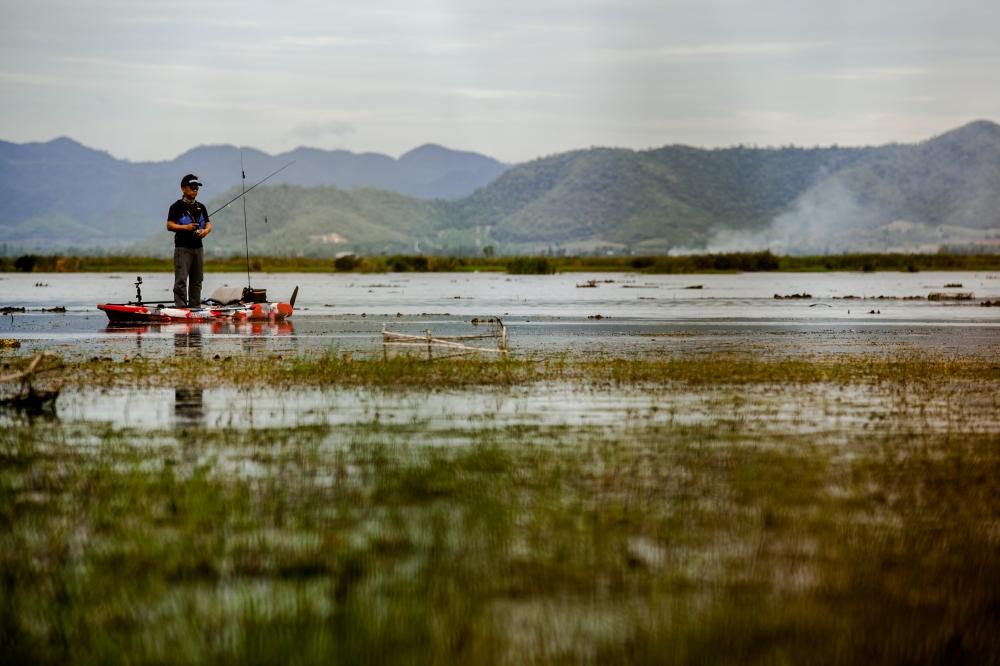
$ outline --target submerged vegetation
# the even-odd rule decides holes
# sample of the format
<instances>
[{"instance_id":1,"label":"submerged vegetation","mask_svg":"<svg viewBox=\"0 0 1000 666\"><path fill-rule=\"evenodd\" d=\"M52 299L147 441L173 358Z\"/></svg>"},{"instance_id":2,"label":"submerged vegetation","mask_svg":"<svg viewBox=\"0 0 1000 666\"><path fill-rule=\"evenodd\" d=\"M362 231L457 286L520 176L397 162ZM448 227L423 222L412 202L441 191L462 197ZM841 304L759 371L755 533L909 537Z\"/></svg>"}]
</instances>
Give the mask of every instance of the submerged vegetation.
<instances>
[{"instance_id":1,"label":"submerged vegetation","mask_svg":"<svg viewBox=\"0 0 1000 666\"><path fill-rule=\"evenodd\" d=\"M438 272L493 271L517 274L545 274L563 272L608 271L662 274L781 271L791 272L854 271L955 271L1000 270L1000 254L849 254L806 256L784 256L765 251L671 256L509 256L378 255L366 256L347 255L334 259L303 257L256 257L251 260L252 270L272 273L291 272ZM0 257L0 272L172 272L172 259L165 257L25 255L18 257ZM208 257L205 269L210 272L241 272L247 270L244 256Z\"/></svg>"},{"instance_id":2,"label":"submerged vegetation","mask_svg":"<svg viewBox=\"0 0 1000 666\"><path fill-rule=\"evenodd\" d=\"M333 390L326 409L338 411L337 389L382 396L380 404L449 391L454 401L482 391L529 400L561 385L569 395L594 396L615 417L602 422L561 421L552 402L543 420L503 421L490 409L465 422L383 421L378 412L338 427L312 423L287 428L209 427L198 423L151 429L0 413L0 472L0 659L6 663L667 663L989 663L1000 656L997 632L1000 502L1000 367L993 358L921 356L756 359L748 356L520 359L425 362L409 358L360 360L326 353L313 356L68 362L62 380L72 390L268 386L277 393L303 386ZM650 397L645 407L613 404L617 390Z\"/></svg>"},{"instance_id":3,"label":"submerged vegetation","mask_svg":"<svg viewBox=\"0 0 1000 666\"><path fill-rule=\"evenodd\" d=\"M1000 382L1000 365L979 357L910 355L901 357L843 355L811 358L795 357L764 359L738 354L717 354L693 357L645 356L637 358L605 357L504 358L499 360L470 357L430 363L412 355L385 359L359 359L350 354L323 353L285 358L269 356L221 356L210 359L183 356L161 359L140 357L124 363L99 359L65 363L60 378L66 385L85 388L138 387L177 385L198 387L229 386L238 387L353 386L414 389L521 386L541 382L570 382L592 386L665 384L720 385L811 383L869 383L894 382L919 385L945 380L983 380Z\"/></svg>"}]
</instances>

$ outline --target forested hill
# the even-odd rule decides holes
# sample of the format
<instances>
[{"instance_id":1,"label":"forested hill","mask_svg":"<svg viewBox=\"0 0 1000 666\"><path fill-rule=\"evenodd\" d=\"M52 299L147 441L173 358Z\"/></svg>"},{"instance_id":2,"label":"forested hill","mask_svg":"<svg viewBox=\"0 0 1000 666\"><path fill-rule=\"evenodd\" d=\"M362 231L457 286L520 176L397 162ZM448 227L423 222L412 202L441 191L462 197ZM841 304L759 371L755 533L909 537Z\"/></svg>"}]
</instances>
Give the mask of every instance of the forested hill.
<instances>
[{"instance_id":1,"label":"forested hill","mask_svg":"<svg viewBox=\"0 0 1000 666\"><path fill-rule=\"evenodd\" d=\"M612 252L651 254L683 249L712 251L769 248L790 254L853 251L935 251L942 246L990 250L1000 245L1000 125L977 122L919 144L856 148L734 148L707 150L675 145L647 151L598 148L554 155L511 168L490 185L464 199L450 202L424 202L370 190L272 188L251 202L251 246L256 252L320 255L342 252L476 252L489 245L501 254L561 250L571 253ZM216 250L223 252L242 241L242 210L221 213Z\"/></svg>"},{"instance_id":2,"label":"forested hill","mask_svg":"<svg viewBox=\"0 0 1000 666\"><path fill-rule=\"evenodd\" d=\"M712 251L768 248L785 254L852 251L933 251L942 246L990 250L1000 243L1000 125L981 120L917 144L854 148L741 147L707 150L675 145L645 151L599 148L562 153L512 167L488 185L459 200L424 200L379 190L324 187L263 186L250 195L248 209L252 253L327 256L342 252L385 253L401 252L474 253L489 245L499 254L549 251L651 254L679 250ZM242 207L231 207L216 216L216 232L209 240L210 251L222 255L243 250ZM141 251L170 251L170 237L157 226ZM236 188L210 201L218 205L237 192Z\"/></svg>"},{"instance_id":3,"label":"forested hill","mask_svg":"<svg viewBox=\"0 0 1000 666\"><path fill-rule=\"evenodd\" d=\"M43 143L16 144L0 141L0 196L6 202L0 214L0 247L61 251L70 248L127 250L133 243L164 227L166 209L179 195L179 179L186 173L196 173L206 184L201 195L210 200L240 185L241 163L245 166L249 186L288 163L295 162L269 182L316 186L334 185L345 189L375 187L426 199L462 197L491 182L508 167L489 157L428 144L415 149L396 159L386 155L301 148L277 155L229 146L198 147L166 162L128 162L84 146L66 137Z\"/></svg>"},{"instance_id":4,"label":"forested hill","mask_svg":"<svg viewBox=\"0 0 1000 666\"><path fill-rule=\"evenodd\" d=\"M680 245L703 246L716 229L757 229L767 224L825 175L859 162L877 149L761 149L741 147L716 150L702 150L681 146L671 146L643 152L609 149L590 149L543 159L510 170L489 187L456 204L455 225L489 225L493 237L501 243L575 244L582 248L615 244L661 251Z\"/></svg>"},{"instance_id":5,"label":"forested hill","mask_svg":"<svg viewBox=\"0 0 1000 666\"><path fill-rule=\"evenodd\" d=\"M706 150L674 145L647 151L594 149L563 154L521 165L454 206L454 226L489 226L491 239L501 245L546 245L584 250L603 248L643 252L662 252L680 247L711 250L764 248L814 252L870 249L936 249L938 245L974 243L1000 239L1000 126L981 120L919 144L858 148L734 148Z\"/></svg>"}]
</instances>

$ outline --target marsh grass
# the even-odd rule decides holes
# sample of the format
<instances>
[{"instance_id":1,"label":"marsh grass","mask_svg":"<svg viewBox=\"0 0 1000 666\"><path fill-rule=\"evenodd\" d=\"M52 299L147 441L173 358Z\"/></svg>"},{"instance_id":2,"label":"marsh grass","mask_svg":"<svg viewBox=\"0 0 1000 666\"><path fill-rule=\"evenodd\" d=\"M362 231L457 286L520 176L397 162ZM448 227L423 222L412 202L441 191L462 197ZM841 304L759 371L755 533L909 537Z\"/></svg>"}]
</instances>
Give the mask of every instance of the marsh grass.
<instances>
[{"instance_id":1,"label":"marsh grass","mask_svg":"<svg viewBox=\"0 0 1000 666\"><path fill-rule=\"evenodd\" d=\"M972 658L999 654L995 627L998 497L1000 466L992 438L929 436L917 443L863 438L850 443L852 462L794 436L765 449L737 433L722 435L710 428L632 430L615 438L585 429L487 434L467 448L413 447L377 432L332 439L322 428L289 432L182 433L174 445L151 453L126 433L81 431L52 439L41 432L4 433L1 637L5 655L33 662L238 662L267 663L610 661L694 663L756 660L827 663L938 661L958 652ZM256 473L220 472L214 461L224 450L256 463ZM100 447L77 446L76 439L97 437Z\"/></svg>"},{"instance_id":2,"label":"marsh grass","mask_svg":"<svg viewBox=\"0 0 1000 666\"><path fill-rule=\"evenodd\" d=\"M711 354L699 356L585 357L515 357L499 359L468 357L428 361L416 357L358 358L330 353L321 353L288 357L259 355L210 358L183 356L157 359L140 357L125 363L111 360L67 361L59 379L67 386L90 387L176 385L199 387L221 386L275 387L336 385L410 389L429 389L524 385L547 381L565 381L594 385L628 385L681 383L686 385L831 383L836 384L867 383L929 384L953 380L1000 382L1000 364L990 357L917 354L894 356L845 354L841 356L758 358L742 354Z\"/></svg>"},{"instance_id":3,"label":"marsh grass","mask_svg":"<svg viewBox=\"0 0 1000 666\"><path fill-rule=\"evenodd\" d=\"M272 373L276 387L333 383L389 388L407 373L410 391L547 381L634 387L683 385L705 398L713 417L693 425L624 413L619 423L601 426L469 424L427 434L427 424L358 423L351 425L238 430L188 427L150 431L26 418L0 431L0 659L6 663L748 663L987 663L998 659L1000 455L994 426L998 377L992 359L911 358L901 361L855 358L763 362L727 356L696 359L506 361L468 365L346 360L328 357L246 360L251 373ZM810 395L856 385L860 401L877 394L867 420L805 433L792 426L761 429L749 405L782 383L811 384ZM189 377L217 383L233 376L222 359L191 367L185 362L71 365L66 380L89 386L144 384ZM794 412L807 406L803 391L777 395ZM835 417L843 407L837 397L823 408Z\"/></svg>"}]
</instances>

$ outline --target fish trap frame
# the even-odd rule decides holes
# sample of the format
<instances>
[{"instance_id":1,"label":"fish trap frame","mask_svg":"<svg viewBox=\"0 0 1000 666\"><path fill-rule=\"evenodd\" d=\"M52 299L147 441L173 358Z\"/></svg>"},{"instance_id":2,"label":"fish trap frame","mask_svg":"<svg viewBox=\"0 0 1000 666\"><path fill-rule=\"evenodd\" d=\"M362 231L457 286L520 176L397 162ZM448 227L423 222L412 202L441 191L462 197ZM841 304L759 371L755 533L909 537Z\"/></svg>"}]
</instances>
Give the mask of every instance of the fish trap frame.
<instances>
[{"instance_id":1,"label":"fish trap frame","mask_svg":"<svg viewBox=\"0 0 1000 666\"><path fill-rule=\"evenodd\" d=\"M390 351L407 351L426 350L428 360L435 358L435 351L439 352L438 358L476 353L493 353L503 355L508 354L508 337L507 328L498 317L483 319L473 319L471 323L475 326L486 324L488 328L482 333L466 335L435 335L431 329L426 329L422 335L412 334L389 330L387 324L383 324L382 329L383 355L388 358ZM486 346L483 341L494 341L496 346ZM440 354L440 352L452 352L449 354Z\"/></svg>"}]
</instances>

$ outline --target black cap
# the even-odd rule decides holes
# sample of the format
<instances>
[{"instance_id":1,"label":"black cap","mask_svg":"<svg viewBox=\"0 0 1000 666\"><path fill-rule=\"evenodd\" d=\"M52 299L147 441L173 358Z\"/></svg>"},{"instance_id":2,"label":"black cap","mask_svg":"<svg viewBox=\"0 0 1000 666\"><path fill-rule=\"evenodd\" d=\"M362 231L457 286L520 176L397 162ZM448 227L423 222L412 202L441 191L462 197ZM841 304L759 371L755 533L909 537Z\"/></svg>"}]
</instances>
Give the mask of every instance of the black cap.
<instances>
[{"instance_id":1,"label":"black cap","mask_svg":"<svg viewBox=\"0 0 1000 666\"><path fill-rule=\"evenodd\" d=\"M193 174L187 174L182 178L181 183L181 187L188 187L188 186L200 188L203 184L198 181L198 177Z\"/></svg>"}]
</instances>

